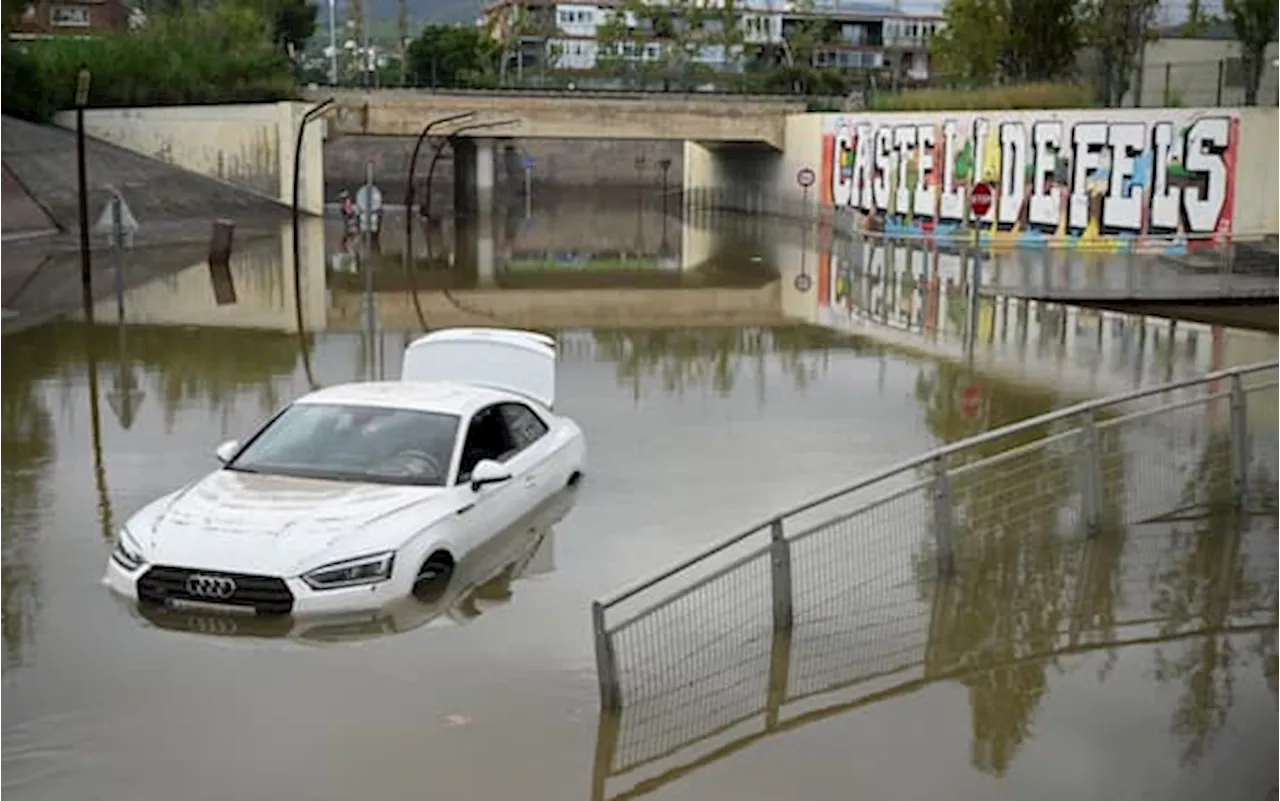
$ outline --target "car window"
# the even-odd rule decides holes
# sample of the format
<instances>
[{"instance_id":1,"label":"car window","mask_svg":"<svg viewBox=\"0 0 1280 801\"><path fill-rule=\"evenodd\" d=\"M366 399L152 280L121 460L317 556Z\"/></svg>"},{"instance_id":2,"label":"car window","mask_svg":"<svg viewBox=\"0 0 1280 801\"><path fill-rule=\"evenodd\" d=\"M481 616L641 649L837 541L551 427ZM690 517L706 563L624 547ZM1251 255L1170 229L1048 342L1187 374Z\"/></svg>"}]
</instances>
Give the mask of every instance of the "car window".
<instances>
[{"instance_id":1,"label":"car window","mask_svg":"<svg viewBox=\"0 0 1280 801\"><path fill-rule=\"evenodd\" d=\"M547 433L548 427L537 414L525 405L517 403L506 403L501 406L501 412L516 446L520 450L527 448Z\"/></svg>"},{"instance_id":2,"label":"car window","mask_svg":"<svg viewBox=\"0 0 1280 801\"><path fill-rule=\"evenodd\" d=\"M469 480L472 471L479 460L488 459L503 462L518 450L499 407L495 405L480 410L472 418L463 447L457 482L462 483Z\"/></svg>"},{"instance_id":3,"label":"car window","mask_svg":"<svg viewBox=\"0 0 1280 801\"><path fill-rule=\"evenodd\" d=\"M461 419L455 415L373 406L306 403L291 406L270 422L227 467L231 470L378 483L444 485Z\"/></svg>"}]
</instances>

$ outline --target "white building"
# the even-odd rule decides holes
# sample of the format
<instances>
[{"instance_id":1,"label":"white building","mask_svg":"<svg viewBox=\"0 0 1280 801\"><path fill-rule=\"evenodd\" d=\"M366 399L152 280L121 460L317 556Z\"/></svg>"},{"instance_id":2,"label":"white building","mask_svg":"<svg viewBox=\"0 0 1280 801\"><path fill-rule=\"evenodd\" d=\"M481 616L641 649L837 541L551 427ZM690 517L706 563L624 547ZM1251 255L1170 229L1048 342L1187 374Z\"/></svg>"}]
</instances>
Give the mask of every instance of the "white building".
<instances>
[{"instance_id":1,"label":"white building","mask_svg":"<svg viewBox=\"0 0 1280 801\"><path fill-rule=\"evenodd\" d=\"M692 58L720 72L744 69L749 63L784 63L789 57L787 44L801 31L818 32L823 43L813 55L814 66L851 72L890 71L906 81L928 78L928 46L931 36L944 24L940 15L926 12L906 13L889 4L824 0L805 6L786 0L743 0L735 5L741 37L724 35L720 19L707 20L699 34L704 44ZM616 0L600 0L595 3L556 3L545 0L499 0L486 8L483 22L494 35L509 43L507 70L553 70L600 74L605 62L619 57L625 62L643 63L661 60L668 39L648 21L627 12L621 22L626 33L616 41L602 41L602 30L618 12ZM722 0L706 0L706 8L722 7ZM742 42L728 47L725 41Z\"/></svg>"}]
</instances>

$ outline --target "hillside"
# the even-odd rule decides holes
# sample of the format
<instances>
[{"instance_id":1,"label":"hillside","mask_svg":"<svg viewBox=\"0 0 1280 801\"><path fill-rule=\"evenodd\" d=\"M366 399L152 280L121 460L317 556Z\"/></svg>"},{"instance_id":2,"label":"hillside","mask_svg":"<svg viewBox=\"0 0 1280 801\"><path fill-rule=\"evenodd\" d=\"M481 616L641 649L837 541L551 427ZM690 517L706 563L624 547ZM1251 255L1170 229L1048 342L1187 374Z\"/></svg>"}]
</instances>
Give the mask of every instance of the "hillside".
<instances>
[{"instance_id":1,"label":"hillside","mask_svg":"<svg viewBox=\"0 0 1280 801\"><path fill-rule=\"evenodd\" d=\"M480 13L483 0L409 0L408 5L410 20L414 29L426 24L472 23ZM397 0L369 0L369 10L371 19L378 21L395 21L397 13ZM322 27L325 20L321 19Z\"/></svg>"}]
</instances>

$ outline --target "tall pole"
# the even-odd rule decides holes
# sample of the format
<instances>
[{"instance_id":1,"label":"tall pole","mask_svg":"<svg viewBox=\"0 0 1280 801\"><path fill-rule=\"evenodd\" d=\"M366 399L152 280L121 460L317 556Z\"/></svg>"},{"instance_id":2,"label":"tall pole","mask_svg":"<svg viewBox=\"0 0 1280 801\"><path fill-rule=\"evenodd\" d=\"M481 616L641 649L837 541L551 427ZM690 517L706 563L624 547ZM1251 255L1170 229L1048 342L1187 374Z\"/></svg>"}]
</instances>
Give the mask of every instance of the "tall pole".
<instances>
[{"instance_id":1,"label":"tall pole","mask_svg":"<svg viewBox=\"0 0 1280 801\"><path fill-rule=\"evenodd\" d=\"M91 252L90 245L84 122L84 109L87 102L91 76L87 67L81 66L78 73L75 96L76 118L76 136L78 195L79 239L81 263L82 300L86 321L93 324Z\"/></svg>"},{"instance_id":2,"label":"tall pole","mask_svg":"<svg viewBox=\"0 0 1280 801\"><path fill-rule=\"evenodd\" d=\"M338 82L338 68L336 26L336 0L328 0L328 17L330 57L329 76L331 86L336 86Z\"/></svg>"},{"instance_id":3,"label":"tall pole","mask_svg":"<svg viewBox=\"0 0 1280 801\"><path fill-rule=\"evenodd\" d=\"M412 268L413 248L412 244L413 224L414 183L416 178L416 168L421 147L428 135L436 126L474 116L474 112L469 111L436 119L427 123L421 131L413 149L409 164L408 174L404 202L405 226L405 240L403 260L403 266L407 273Z\"/></svg>"}]
</instances>

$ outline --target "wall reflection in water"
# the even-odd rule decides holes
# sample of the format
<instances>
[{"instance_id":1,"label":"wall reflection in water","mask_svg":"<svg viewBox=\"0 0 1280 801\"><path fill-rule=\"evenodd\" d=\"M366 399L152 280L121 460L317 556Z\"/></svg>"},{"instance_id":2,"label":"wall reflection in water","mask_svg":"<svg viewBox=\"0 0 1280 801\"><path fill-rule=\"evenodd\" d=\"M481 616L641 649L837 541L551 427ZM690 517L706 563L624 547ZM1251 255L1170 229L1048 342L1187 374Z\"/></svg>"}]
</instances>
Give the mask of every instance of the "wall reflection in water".
<instances>
[{"instance_id":1,"label":"wall reflection in water","mask_svg":"<svg viewBox=\"0 0 1280 801\"><path fill-rule=\"evenodd\" d=\"M631 663L621 713L601 715L592 797L619 799L642 796L770 737L942 683L959 684L968 694L971 718L971 764L991 776L1003 776L1037 729L1032 724L1051 687L1106 682L1117 661L1149 660L1148 672L1155 684L1179 687L1177 699L1167 715L1185 769L1192 770L1224 733L1234 704L1261 704L1256 697L1234 698L1233 689L1246 673L1265 674L1275 704L1277 644L1276 519L1272 512L1240 518L1229 513L1108 532L1092 541L1029 537L1021 529L990 538L970 551L951 582L920 577L897 586L862 586L788 634L771 635L766 625L735 638L733 647L686 655L689 665L678 674L652 675L647 664ZM749 565L719 580L721 598L742 597L743 588L768 579ZM1105 653L1105 668L1096 674L1070 670L1080 656ZM650 659L662 661L661 635L640 645Z\"/></svg>"}]
</instances>

